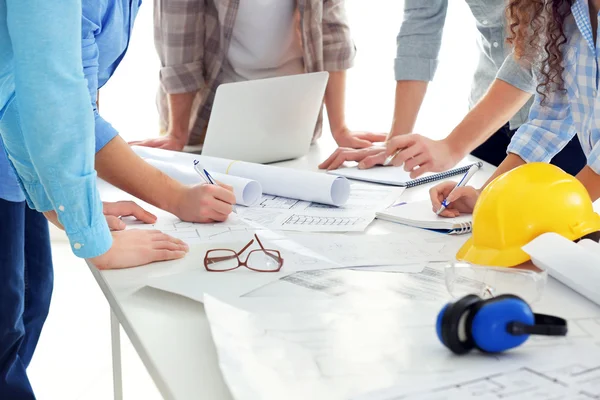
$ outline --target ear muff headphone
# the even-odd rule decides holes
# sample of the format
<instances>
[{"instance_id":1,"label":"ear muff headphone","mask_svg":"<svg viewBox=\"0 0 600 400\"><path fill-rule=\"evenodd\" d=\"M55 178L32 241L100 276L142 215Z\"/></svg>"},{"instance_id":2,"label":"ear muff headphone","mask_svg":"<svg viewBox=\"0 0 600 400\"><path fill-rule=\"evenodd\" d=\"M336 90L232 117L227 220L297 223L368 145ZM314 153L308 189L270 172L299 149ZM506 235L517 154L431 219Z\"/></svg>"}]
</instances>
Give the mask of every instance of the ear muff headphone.
<instances>
[{"instance_id":1,"label":"ear muff headphone","mask_svg":"<svg viewBox=\"0 0 600 400\"><path fill-rule=\"evenodd\" d=\"M567 323L564 319L552 316L540 314L534 314L529 305L522 299L513 295L503 295L490 299L484 300L475 295L468 295L454 302L447 304L440 312L437 318L436 329L439 340L455 354L465 354L474 348L487 353L497 353L522 345L531 335L562 336L567 335Z\"/></svg>"}]
</instances>

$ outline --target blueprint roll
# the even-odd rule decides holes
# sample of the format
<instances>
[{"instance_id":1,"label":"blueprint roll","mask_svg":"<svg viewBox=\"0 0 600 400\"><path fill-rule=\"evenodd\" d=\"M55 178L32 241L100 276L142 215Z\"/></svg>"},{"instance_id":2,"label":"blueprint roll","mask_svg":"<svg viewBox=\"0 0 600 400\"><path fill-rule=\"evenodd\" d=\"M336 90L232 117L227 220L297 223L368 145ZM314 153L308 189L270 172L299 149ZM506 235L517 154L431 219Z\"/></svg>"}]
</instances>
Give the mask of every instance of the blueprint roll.
<instances>
[{"instance_id":1,"label":"blueprint roll","mask_svg":"<svg viewBox=\"0 0 600 400\"><path fill-rule=\"evenodd\" d=\"M350 183L346 178L327 174L239 161L198 155L144 147L133 146L133 150L142 157L188 168L193 166L194 160L198 160L208 171L257 181L261 184L263 192L267 194L337 206L343 206L347 202L350 195Z\"/></svg>"},{"instance_id":2,"label":"blueprint roll","mask_svg":"<svg viewBox=\"0 0 600 400\"><path fill-rule=\"evenodd\" d=\"M232 186L235 194L237 205L252 206L262 198L262 188L260 183L254 180L247 179L231 175L222 174L214 172L210 175L219 182ZM186 185L192 185L206 183L196 172L191 166L186 167L173 163L149 158L145 158L146 162L153 166L172 178Z\"/></svg>"}]
</instances>

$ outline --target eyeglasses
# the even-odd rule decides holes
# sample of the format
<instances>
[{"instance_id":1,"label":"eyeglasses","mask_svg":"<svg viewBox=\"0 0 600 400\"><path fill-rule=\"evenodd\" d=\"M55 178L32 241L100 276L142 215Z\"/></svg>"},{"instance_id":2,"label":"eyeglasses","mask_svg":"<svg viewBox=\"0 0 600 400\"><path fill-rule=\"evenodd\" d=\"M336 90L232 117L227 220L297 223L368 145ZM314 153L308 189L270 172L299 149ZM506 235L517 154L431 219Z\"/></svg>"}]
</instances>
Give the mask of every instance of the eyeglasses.
<instances>
[{"instance_id":1,"label":"eyeglasses","mask_svg":"<svg viewBox=\"0 0 600 400\"><path fill-rule=\"evenodd\" d=\"M283 267L283 259L279 251L270 249L265 249L257 235L254 236L261 249L253 250L249 253L244 262L241 261L240 257L256 240L252 240L238 252L230 249L214 249L207 252L204 259L204 265L207 271L214 272L224 272L233 270L243 266L251 270L258 272L277 272Z\"/></svg>"}]
</instances>

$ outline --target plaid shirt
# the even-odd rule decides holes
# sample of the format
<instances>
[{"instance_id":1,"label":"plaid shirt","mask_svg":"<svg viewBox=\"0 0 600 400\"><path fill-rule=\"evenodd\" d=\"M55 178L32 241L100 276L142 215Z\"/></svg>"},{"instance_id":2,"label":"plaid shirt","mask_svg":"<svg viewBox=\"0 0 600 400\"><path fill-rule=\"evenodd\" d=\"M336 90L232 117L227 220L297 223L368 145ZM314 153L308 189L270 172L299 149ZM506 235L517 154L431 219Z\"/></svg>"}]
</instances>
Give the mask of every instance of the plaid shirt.
<instances>
[{"instance_id":1,"label":"plaid shirt","mask_svg":"<svg viewBox=\"0 0 600 400\"><path fill-rule=\"evenodd\" d=\"M598 89L600 50L596 50L593 38L588 5L585 0L576 0L572 7L572 14L566 22L566 32L569 41L562 47L565 69L563 75L566 92L556 91L549 94L545 105L541 105L541 97L537 95L530 112L529 121L520 127L511 141L507 151L518 155L527 162L548 162L577 134L583 150L586 155L589 167L600 175L600 102L596 102L598 94Z\"/></svg>"},{"instance_id":2,"label":"plaid shirt","mask_svg":"<svg viewBox=\"0 0 600 400\"><path fill-rule=\"evenodd\" d=\"M161 87L159 95L159 107L161 118L161 128L166 131L168 124L168 109L166 94L199 92L193 109L189 144L202 144L217 87L223 82L223 66L226 61L240 0L155 0L155 42L162 67L160 73ZM352 66L355 50L347 22L344 7L344 0L296 0L295 22L299 40L302 46L305 72L346 70ZM321 114L315 130L315 138L320 135L322 120ZM224 27L219 22L219 12L224 12Z\"/></svg>"}]
</instances>

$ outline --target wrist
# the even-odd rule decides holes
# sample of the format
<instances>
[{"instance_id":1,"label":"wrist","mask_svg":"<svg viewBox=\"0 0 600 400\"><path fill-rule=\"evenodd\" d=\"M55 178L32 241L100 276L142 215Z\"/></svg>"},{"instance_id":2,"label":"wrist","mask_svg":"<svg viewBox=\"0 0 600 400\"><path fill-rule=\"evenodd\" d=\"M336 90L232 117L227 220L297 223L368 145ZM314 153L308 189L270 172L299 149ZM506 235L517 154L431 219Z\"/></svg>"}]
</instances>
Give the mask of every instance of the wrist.
<instances>
[{"instance_id":1,"label":"wrist","mask_svg":"<svg viewBox=\"0 0 600 400\"><path fill-rule=\"evenodd\" d=\"M186 145L188 141L189 135L189 131L188 129L180 128L173 128L168 131L167 135L179 143Z\"/></svg>"},{"instance_id":2,"label":"wrist","mask_svg":"<svg viewBox=\"0 0 600 400\"><path fill-rule=\"evenodd\" d=\"M446 146L447 150L448 148L448 153L453 163L455 164L461 161L466 155L466 151L460 140L453 138L452 134L440 141Z\"/></svg>"},{"instance_id":3,"label":"wrist","mask_svg":"<svg viewBox=\"0 0 600 400\"><path fill-rule=\"evenodd\" d=\"M331 132L334 139L336 139L347 135L350 131L348 127L344 124L339 124L341 125L331 125Z\"/></svg>"},{"instance_id":4,"label":"wrist","mask_svg":"<svg viewBox=\"0 0 600 400\"><path fill-rule=\"evenodd\" d=\"M185 185L184 185L176 181L174 187L168 192L170 192L168 196L166 196L166 203L164 207L159 207L178 217L180 217L182 210L182 204L184 203L184 199L189 188Z\"/></svg>"}]
</instances>

